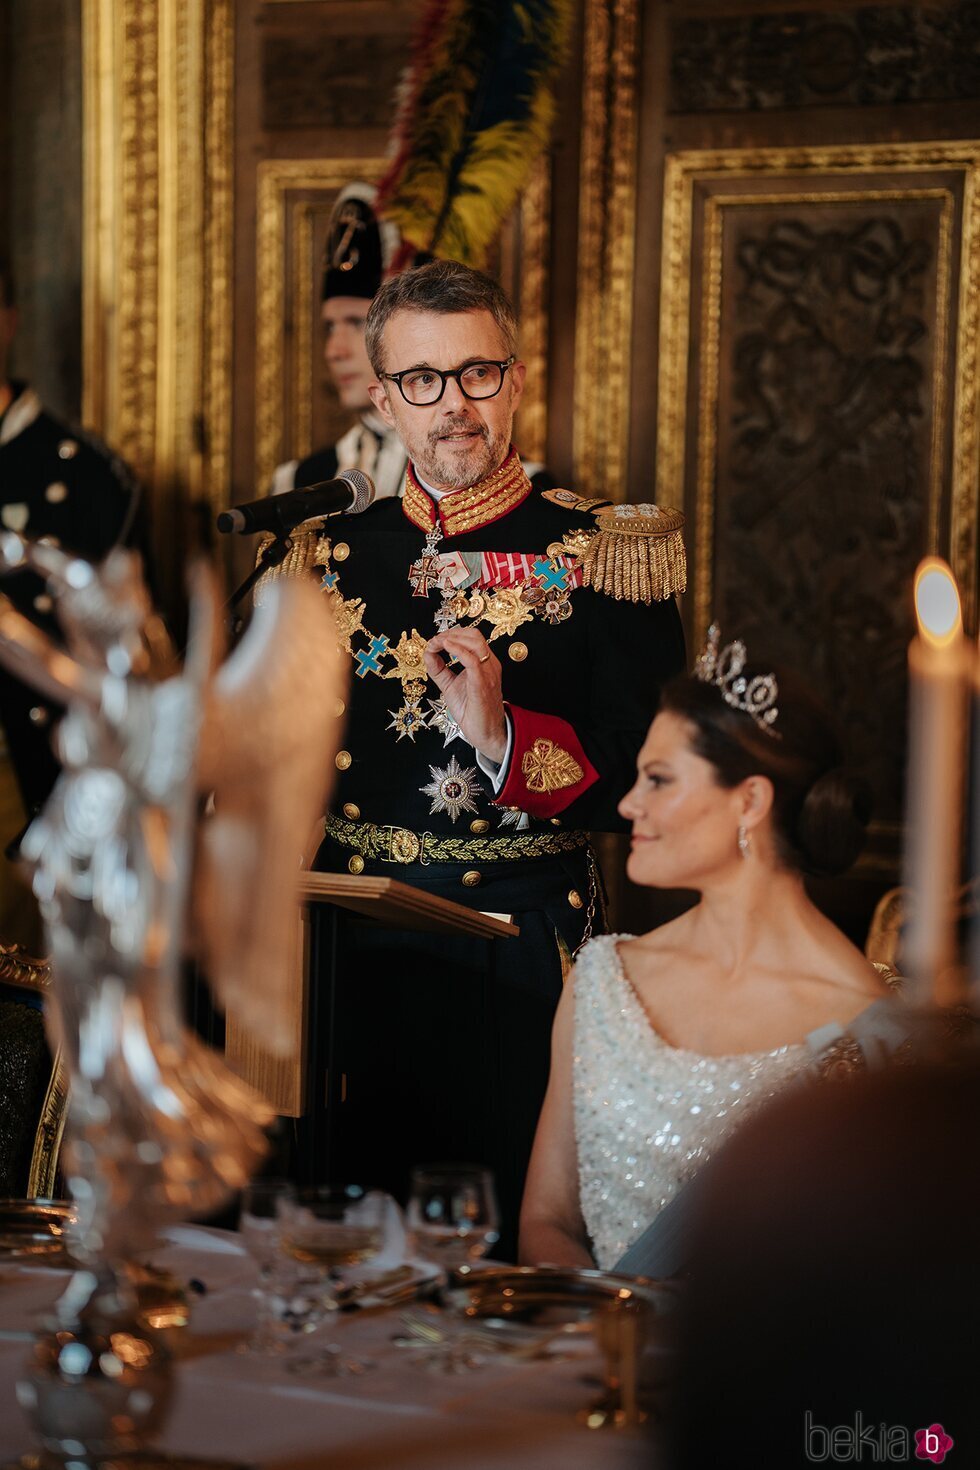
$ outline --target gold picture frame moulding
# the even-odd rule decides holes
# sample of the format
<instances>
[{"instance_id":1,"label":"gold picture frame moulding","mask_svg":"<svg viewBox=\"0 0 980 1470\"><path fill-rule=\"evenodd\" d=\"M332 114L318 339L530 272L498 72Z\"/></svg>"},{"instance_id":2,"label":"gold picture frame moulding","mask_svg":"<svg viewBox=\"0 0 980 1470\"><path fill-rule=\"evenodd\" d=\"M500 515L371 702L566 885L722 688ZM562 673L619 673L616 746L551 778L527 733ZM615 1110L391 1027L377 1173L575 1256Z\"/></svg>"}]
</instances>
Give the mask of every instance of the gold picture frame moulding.
<instances>
[{"instance_id":1,"label":"gold picture frame moulding","mask_svg":"<svg viewBox=\"0 0 980 1470\"><path fill-rule=\"evenodd\" d=\"M758 178L759 192L705 196L701 279L701 356L698 389L694 603L694 641L703 641L711 614L713 590L711 555L714 525L722 227L726 207L778 202L937 198L942 204L937 272L936 361L927 520L930 549L946 553L959 582L968 623L972 623L977 603L978 491L980 456L980 160L975 143L931 142L837 147L723 151L693 150L668 156L665 177L658 412L657 500L682 505L685 492L691 296L690 268L696 182ZM960 172L963 179L962 226L959 253L959 294L952 407L953 446L949 546L938 546L943 468L943 438L950 397L945 367L956 243L951 234L955 200L948 188L840 190L839 177L903 173ZM766 176L799 181L799 190L764 191Z\"/></svg>"},{"instance_id":2,"label":"gold picture frame moulding","mask_svg":"<svg viewBox=\"0 0 980 1470\"><path fill-rule=\"evenodd\" d=\"M230 473L232 326L233 131L232 125L234 0L82 0L83 141L83 415L132 465L158 502L204 494L217 511L227 503Z\"/></svg>"},{"instance_id":3,"label":"gold picture frame moulding","mask_svg":"<svg viewBox=\"0 0 980 1470\"><path fill-rule=\"evenodd\" d=\"M603 0L602 4L586 5L585 19L578 252L573 447L576 486L584 495L601 494L619 502L627 498L627 484L637 183L637 117L639 46L639 0Z\"/></svg>"}]
</instances>

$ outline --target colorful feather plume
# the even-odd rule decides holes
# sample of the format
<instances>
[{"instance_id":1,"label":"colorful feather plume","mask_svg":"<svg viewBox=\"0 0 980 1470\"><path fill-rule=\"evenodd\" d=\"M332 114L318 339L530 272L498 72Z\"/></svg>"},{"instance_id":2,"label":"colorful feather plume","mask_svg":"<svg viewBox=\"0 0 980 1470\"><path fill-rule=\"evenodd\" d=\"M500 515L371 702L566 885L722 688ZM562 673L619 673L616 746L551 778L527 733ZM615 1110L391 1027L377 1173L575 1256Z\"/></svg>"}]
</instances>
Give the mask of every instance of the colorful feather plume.
<instances>
[{"instance_id":1,"label":"colorful feather plume","mask_svg":"<svg viewBox=\"0 0 980 1470\"><path fill-rule=\"evenodd\" d=\"M405 244L400 266L419 251L481 267L488 249L527 182L535 160L547 144L555 112L554 87L567 50L573 11L573 0L430 0L415 40L412 60L403 81L393 134L394 160L380 186L376 210L399 228Z\"/></svg>"}]
</instances>

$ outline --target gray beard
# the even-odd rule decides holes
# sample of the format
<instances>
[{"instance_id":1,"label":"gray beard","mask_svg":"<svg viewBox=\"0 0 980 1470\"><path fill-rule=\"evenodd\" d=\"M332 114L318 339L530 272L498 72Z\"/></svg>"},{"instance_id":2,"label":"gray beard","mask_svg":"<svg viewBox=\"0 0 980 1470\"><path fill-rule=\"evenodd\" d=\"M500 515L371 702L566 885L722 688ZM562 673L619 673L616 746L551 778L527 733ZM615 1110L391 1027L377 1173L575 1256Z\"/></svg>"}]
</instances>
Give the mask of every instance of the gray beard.
<instances>
[{"instance_id":1,"label":"gray beard","mask_svg":"<svg viewBox=\"0 0 980 1470\"><path fill-rule=\"evenodd\" d=\"M434 437L427 445L425 457L420 456L414 461L421 476L429 483L447 486L455 490L468 488L493 473L503 461L509 448L509 435L502 435L495 439L491 439L488 431L484 428L482 452L476 465L465 469L450 462L443 463L438 438Z\"/></svg>"}]
</instances>

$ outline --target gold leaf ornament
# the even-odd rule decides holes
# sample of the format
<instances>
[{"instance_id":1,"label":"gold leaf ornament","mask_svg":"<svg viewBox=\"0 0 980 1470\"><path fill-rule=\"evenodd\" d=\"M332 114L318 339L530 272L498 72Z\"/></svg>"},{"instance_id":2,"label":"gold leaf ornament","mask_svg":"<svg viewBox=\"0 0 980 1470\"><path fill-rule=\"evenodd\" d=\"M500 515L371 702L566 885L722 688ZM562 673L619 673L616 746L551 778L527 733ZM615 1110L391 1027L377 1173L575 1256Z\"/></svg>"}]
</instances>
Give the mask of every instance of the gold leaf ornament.
<instances>
[{"instance_id":1,"label":"gold leaf ornament","mask_svg":"<svg viewBox=\"0 0 980 1470\"><path fill-rule=\"evenodd\" d=\"M522 762L522 771L529 791L536 793L549 793L576 785L583 777L584 773L580 765L570 753L549 739L542 738L535 741L532 746L524 755Z\"/></svg>"},{"instance_id":2,"label":"gold leaf ornament","mask_svg":"<svg viewBox=\"0 0 980 1470\"><path fill-rule=\"evenodd\" d=\"M523 601L522 587L517 586L509 588L498 588L490 599L483 615L485 621L491 623L493 630L490 635L490 641L502 636L512 636L522 624L533 618L533 609Z\"/></svg>"}]
</instances>

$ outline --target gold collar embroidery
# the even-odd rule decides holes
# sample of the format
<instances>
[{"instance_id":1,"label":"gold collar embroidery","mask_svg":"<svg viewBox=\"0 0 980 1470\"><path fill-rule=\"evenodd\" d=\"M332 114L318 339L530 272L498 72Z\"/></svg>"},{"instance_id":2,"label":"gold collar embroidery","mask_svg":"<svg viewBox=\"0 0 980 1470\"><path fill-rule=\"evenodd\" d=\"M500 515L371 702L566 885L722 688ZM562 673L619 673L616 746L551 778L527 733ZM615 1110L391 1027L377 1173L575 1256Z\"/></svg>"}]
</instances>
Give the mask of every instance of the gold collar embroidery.
<instances>
[{"instance_id":1,"label":"gold collar embroidery","mask_svg":"<svg viewBox=\"0 0 980 1470\"><path fill-rule=\"evenodd\" d=\"M404 514L420 529L426 532L441 524L444 535L453 536L479 529L504 516L521 504L531 492L532 487L516 449L512 445L507 457L497 470L476 484L445 496L435 503L417 480L411 465L407 469L404 496L402 502Z\"/></svg>"}]
</instances>

